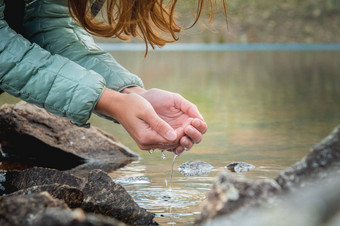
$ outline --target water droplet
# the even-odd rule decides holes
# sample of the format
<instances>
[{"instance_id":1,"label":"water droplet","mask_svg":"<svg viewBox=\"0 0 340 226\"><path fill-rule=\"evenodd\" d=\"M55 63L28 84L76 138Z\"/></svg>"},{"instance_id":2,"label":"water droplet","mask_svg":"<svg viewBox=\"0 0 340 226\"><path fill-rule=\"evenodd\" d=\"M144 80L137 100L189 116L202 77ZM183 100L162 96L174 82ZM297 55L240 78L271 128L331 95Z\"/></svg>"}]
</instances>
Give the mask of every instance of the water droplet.
<instances>
[{"instance_id":1,"label":"water droplet","mask_svg":"<svg viewBox=\"0 0 340 226\"><path fill-rule=\"evenodd\" d=\"M161 155L162 159L166 159L166 157L163 149L161 152Z\"/></svg>"},{"instance_id":2,"label":"water droplet","mask_svg":"<svg viewBox=\"0 0 340 226\"><path fill-rule=\"evenodd\" d=\"M149 149L149 154L152 154L153 153L153 149L151 149L150 151Z\"/></svg>"},{"instance_id":3,"label":"water droplet","mask_svg":"<svg viewBox=\"0 0 340 226\"><path fill-rule=\"evenodd\" d=\"M167 178L166 180L165 178L165 182L166 188L168 185Z\"/></svg>"}]
</instances>

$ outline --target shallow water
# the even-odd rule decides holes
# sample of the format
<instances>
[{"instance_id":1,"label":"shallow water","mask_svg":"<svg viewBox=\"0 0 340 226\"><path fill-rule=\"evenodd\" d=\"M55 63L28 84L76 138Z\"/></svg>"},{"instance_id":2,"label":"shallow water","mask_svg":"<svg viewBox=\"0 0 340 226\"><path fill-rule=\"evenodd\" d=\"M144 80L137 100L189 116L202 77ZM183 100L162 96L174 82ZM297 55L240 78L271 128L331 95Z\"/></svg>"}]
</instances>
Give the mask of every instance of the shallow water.
<instances>
[{"instance_id":1,"label":"shallow water","mask_svg":"<svg viewBox=\"0 0 340 226\"><path fill-rule=\"evenodd\" d=\"M312 146L328 135L331 130L340 123L340 52L310 52L306 51L278 52L274 51L252 52L150 52L147 58L143 60L144 52L118 52L112 53L119 62L131 71L141 76L147 88L156 87L180 93L198 106L209 127L202 143L177 158L174 165L172 191L169 192L165 179L169 182L172 154L166 153L167 159L162 159L160 151L155 150L151 156L148 152L139 150L132 140L121 126L94 116L91 119L91 123L114 135L123 143L134 151L141 155L142 159L116 171L109 174L114 179L143 176L150 180L133 180L122 184L140 205L157 215L157 221L162 225L172 224L183 225L190 225L200 210L200 206L216 175L229 163L235 161L243 161L255 165L255 169L237 176L257 179L264 178L274 178L279 172L302 158ZM200 177L185 177L178 172L177 167L188 160L199 160L208 162L216 168L208 174ZM3 94L0 98L0 103L17 101Z\"/></svg>"}]
</instances>

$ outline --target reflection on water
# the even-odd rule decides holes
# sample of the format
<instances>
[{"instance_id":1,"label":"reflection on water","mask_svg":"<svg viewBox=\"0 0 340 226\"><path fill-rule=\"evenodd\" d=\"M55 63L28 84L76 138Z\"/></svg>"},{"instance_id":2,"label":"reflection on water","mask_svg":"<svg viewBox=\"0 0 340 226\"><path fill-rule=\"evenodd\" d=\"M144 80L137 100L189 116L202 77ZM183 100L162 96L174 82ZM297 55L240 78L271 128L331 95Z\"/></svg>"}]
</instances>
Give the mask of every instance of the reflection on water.
<instances>
[{"instance_id":1,"label":"reflection on water","mask_svg":"<svg viewBox=\"0 0 340 226\"><path fill-rule=\"evenodd\" d=\"M111 173L111 178L136 177L148 177L151 183L124 184L124 186L141 206L157 214L157 221L163 225L176 223L180 225L192 223L196 215L200 210L200 205L214 178L229 163L235 161L244 161L256 166L255 170L237 175L252 178L273 178L282 170L303 157L314 144L318 142L340 123L340 52L269 52L150 52L147 58L143 60L144 52L117 52L113 53L118 62L133 72L141 76L147 88L156 87L180 93L198 106L208 125L209 129L201 144L196 146L176 159L172 186L173 192L168 200L168 188L164 180L169 181L172 157L167 153L167 158L163 160L160 152L156 151L151 155L147 152L141 152L121 126L94 116L91 119L91 123L114 135L130 148L142 156L141 160ZM177 170L178 166L189 160L199 160L208 162L216 168L204 177L183 177ZM2 95L0 102L13 101Z\"/></svg>"}]
</instances>

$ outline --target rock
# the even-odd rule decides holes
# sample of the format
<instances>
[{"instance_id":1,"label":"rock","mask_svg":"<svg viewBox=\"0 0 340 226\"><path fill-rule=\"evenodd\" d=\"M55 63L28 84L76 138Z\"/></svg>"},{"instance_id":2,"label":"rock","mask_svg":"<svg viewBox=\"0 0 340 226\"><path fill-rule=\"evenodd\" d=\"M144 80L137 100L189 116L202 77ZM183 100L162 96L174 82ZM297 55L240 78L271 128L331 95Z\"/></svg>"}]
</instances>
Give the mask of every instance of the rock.
<instances>
[{"instance_id":1,"label":"rock","mask_svg":"<svg viewBox=\"0 0 340 226\"><path fill-rule=\"evenodd\" d=\"M25 195L29 195L46 191L47 192L54 198L63 200L70 208L75 208L80 207L83 201L84 197L83 192L78 189L77 188L66 185L56 184L49 184L47 185L35 186L20 190L16 192L6 195L6 199L8 197L14 196Z\"/></svg>"},{"instance_id":2,"label":"rock","mask_svg":"<svg viewBox=\"0 0 340 226\"><path fill-rule=\"evenodd\" d=\"M67 185L81 189L84 186L85 180L72 175L53 169L48 169L39 167L35 167L26 170L20 171L7 171L6 176L6 180L3 184L6 189L6 193L9 193L34 186L53 184Z\"/></svg>"},{"instance_id":3,"label":"rock","mask_svg":"<svg viewBox=\"0 0 340 226\"><path fill-rule=\"evenodd\" d=\"M213 220L206 225L213 226L218 226L222 225L227 226L241 225L254 226L270 226L274 225L283 226L287 225L302 226L321 226L319 225L330 226L340 225L340 190L338 189L340 186L340 177L330 172L331 179L326 183L318 183L321 181L316 181L309 186L297 189L293 192L285 194L283 198L275 203L275 205L264 205L260 207L255 207L245 208L230 215L220 217Z\"/></svg>"},{"instance_id":4,"label":"rock","mask_svg":"<svg viewBox=\"0 0 340 226\"><path fill-rule=\"evenodd\" d=\"M212 220L218 216L230 214L242 207L249 206L259 205L262 203L266 203L270 199L275 197L275 195L280 194L281 189L279 185L273 180L251 180L242 178L238 178L234 176L229 172L225 171L225 172L220 173L216 181L213 185L211 189L207 194L207 199L203 202L203 206L201 210L201 214L199 216L195 221L195 224L200 224Z\"/></svg>"},{"instance_id":5,"label":"rock","mask_svg":"<svg viewBox=\"0 0 340 226\"><path fill-rule=\"evenodd\" d=\"M334 217L334 224L339 223L340 207L339 201L340 171L340 125L331 134L318 144L313 147L307 155L303 159L284 171L273 181L268 182L237 179L231 177L225 172L220 175L208 194L203 206L201 214L196 220L196 224L210 222L209 225L277 225L282 222L282 225L319 225L329 221L329 216ZM273 215L265 213L272 209L273 205L269 205L273 200L282 201L274 206L280 206ZM224 215L222 222L216 219L213 224L210 224L212 219ZM247 216L243 213L248 209L252 213ZM317 186L319 184L319 188L308 190L309 188ZM256 210L247 208L257 205ZM257 212L258 208L262 208L262 213ZM243 207L241 211L236 212L234 211ZM270 219L268 221L260 219ZM333 181L337 181L334 185Z\"/></svg>"},{"instance_id":6,"label":"rock","mask_svg":"<svg viewBox=\"0 0 340 226\"><path fill-rule=\"evenodd\" d=\"M47 208L51 208L56 207L69 210L67 206L62 200L56 199L50 196L48 192L43 192L38 194L26 195L12 196L4 197L0 202L0 225L4 226L21 225L32 225L32 221L36 215L42 212Z\"/></svg>"},{"instance_id":7,"label":"rock","mask_svg":"<svg viewBox=\"0 0 340 226\"><path fill-rule=\"evenodd\" d=\"M89 173L87 180L53 169L48 169L36 167L22 171L8 171L5 176L6 180L5 185L7 193L15 192L0 198L0 202L9 199L15 199L24 195L29 197L39 192L44 191L49 192L54 197L63 200L70 208L80 207L87 212L97 213L111 217L124 222L130 225L159 225L153 219L155 215L138 206L138 205L121 185L112 181L112 180L106 173L101 170L94 170Z\"/></svg>"},{"instance_id":8,"label":"rock","mask_svg":"<svg viewBox=\"0 0 340 226\"><path fill-rule=\"evenodd\" d=\"M230 163L223 168L225 168L231 171L232 172L240 173L241 172L246 172L250 170L255 168L255 166L254 165L243 162L234 162Z\"/></svg>"},{"instance_id":9,"label":"rock","mask_svg":"<svg viewBox=\"0 0 340 226\"><path fill-rule=\"evenodd\" d=\"M90 212L98 213L104 215L116 218L117 220L121 221L130 225L158 225L153 219L155 214L147 212L145 209L139 207L138 205L121 185L112 181L112 180L107 174L100 170L94 170L90 172L88 177L88 181L83 190L84 196L84 201L82 207L85 211Z\"/></svg>"},{"instance_id":10,"label":"rock","mask_svg":"<svg viewBox=\"0 0 340 226\"><path fill-rule=\"evenodd\" d=\"M85 213L80 209L76 209L72 211L65 210L65 209L54 208L52 209L47 209L43 212L38 214L37 215L33 221L32 219L32 225L37 226L124 226L125 224L116 220L112 218L106 217L101 215Z\"/></svg>"},{"instance_id":11,"label":"rock","mask_svg":"<svg viewBox=\"0 0 340 226\"><path fill-rule=\"evenodd\" d=\"M3 152L8 156L14 156L17 158L22 158L26 161L31 160L36 160L31 164L63 170L73 168L79 164L86 163L90 169L99 168L114 170L115 168L128 163L140 157L122 145L112 136L94 127L88 128L81 128L70 123L68 119L56 116L47 112L43 109L39 108L34 105L22 101L15 105L3 105L0 109L0 141Z\"/></svg>"},{"instance_id":12,"label":"rock","mask_svg":"<svg viewBox=\"0 0 340 226\"><path fill-rule=\"evenodd\" d=\"M206 174L210 172L210 171L215 168L210 164L206 162L200 161L189 161L180 165L178 169L182 175L187 176L201 176Z\"/></svg>"},{"instance_id":13,"label":"rock","mask_svg":"<svg viewBox=\"0 0 340 226\"><path fill-rule=\"evenodd\" d=\"M276 180L283 190L292 190L298 187L302 187L306 186L316 180L320 180L322 178L332 178L328 176L330 172L335 172L340 173L340 126L339 126L333 130L331 134L318 144L316 144L304 158L300 161L296 163L291 167L283 171L276 179Z\"/></svg>"}]
</instances>

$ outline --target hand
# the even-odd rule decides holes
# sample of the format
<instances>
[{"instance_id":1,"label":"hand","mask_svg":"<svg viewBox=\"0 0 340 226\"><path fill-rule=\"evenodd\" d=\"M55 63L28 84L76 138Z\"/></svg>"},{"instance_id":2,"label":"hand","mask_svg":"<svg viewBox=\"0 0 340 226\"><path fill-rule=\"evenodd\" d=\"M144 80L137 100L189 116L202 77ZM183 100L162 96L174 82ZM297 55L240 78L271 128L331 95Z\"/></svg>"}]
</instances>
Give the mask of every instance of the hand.
<instances>
[{"instance_id":1,"label":"hand","mask_svg":"<svg viewBox=\"0 0 340 226\"><path fill-rule=\"evenodd\" d=\"M157 149L169 149L178 147L177 141L178 139L174 129L158 116L149 102L142 97L134 93L126 94L122 94L109 89L105 89L96 106L95 110L100 113L114 118L119 121L122 125L136 142L139 147L143 150Z\"/></svg>"},{"instance_id":2,"label":"hand","mask_svg":"<svg viewBox=\"0 0 340 226\"><path fill-rule=\"evenodd\" d=\"M198 143L202 141L202 136L207 130L207 126L202 116L199 112L196 106L188 101L178 94L158 89L151 89L147 91L141 88L137 87L129 87L122 92L133 92L137 93L149 101L157 114L161 118L166 122L174 129L176 129L177 137L181 139L179 141L179 146L173 150L178 155L183 152L184 148L189 149L193 146L194 143Z\"/></svg>"}]
</instances>

